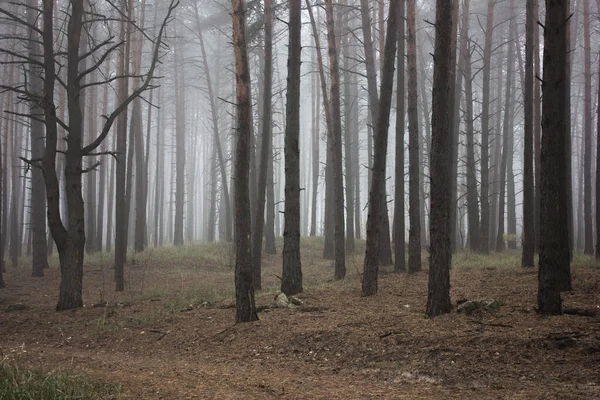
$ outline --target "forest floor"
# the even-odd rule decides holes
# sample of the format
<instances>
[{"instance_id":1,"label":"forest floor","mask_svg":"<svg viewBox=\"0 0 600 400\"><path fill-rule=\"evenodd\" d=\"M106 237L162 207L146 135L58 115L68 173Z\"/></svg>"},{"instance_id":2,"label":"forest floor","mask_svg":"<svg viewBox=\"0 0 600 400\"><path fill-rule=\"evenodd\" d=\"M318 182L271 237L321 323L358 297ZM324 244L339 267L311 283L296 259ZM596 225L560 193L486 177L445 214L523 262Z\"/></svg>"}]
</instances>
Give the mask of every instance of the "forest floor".
<instances>
[{"instance_id":1,"label":"forest floor","mask_svg":"<svg viewBox=\"0 0 600 400\"><path fill-rule=\"evenodd\" d=\"M363 252L347 258L348 279L340 282L332 282L333 266L320 258L321 241L308 239L303 241L302 261L305 280L304 305L289 309L271 309L281 267L280 255L266 256L263 272L265 290L257 294L260 321L235 325L232 258L228 245L194 245L177 248L150 249L137 255L136 263L126 267L127 292L114 294L110 255L93 255L86 261L83 310L55 313L60 272L54 267L47 270L44 278L30 278L25 267L14 270L8 265L7 288L0 291L0 359L20 367L43 371L70 371L122 386L120 399L271 399L359 399L363 398L410 399L600 399L600 317L573 316L541 317L536 312L537 271L521 269L518 252L483 257L470 254L457 254L451 274L451 301L486 299L499 301L499 310L481 311L468 315L455 311L434 319L426 319L427 270L412 275L391 273L383 267L377 296L364 298L359 291ZM600 311L600 269L594 259L577 256L573 265L573 292L563 294L564 306Z\"/></svg>"}]
</instances>

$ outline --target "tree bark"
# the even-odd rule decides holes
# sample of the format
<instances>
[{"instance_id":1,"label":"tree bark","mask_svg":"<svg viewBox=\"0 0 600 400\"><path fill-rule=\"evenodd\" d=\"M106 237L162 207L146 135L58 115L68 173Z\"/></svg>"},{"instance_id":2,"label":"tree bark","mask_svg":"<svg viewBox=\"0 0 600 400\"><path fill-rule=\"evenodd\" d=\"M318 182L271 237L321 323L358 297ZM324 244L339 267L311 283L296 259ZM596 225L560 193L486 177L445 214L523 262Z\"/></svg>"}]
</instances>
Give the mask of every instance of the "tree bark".
<instances>
[{"instance_id":1,"label":"tree bark","mask_svg":"<svg viewBox=\"0 0 600 400\"><path fill-rule=\"evenodd\" d=\"M562 312L560 289L560 271L570 266L568 219L567 214L555 210L565 210L568 205L567 195L567 173L565 139L568 134L567 126L568 114L567 100L568 54L568 3L564 0L546 0L546 11L544 35L542 118L541 173L540 246L538 284L538 312L546 314L558 314Z\"/></svg>"},{"instance_id":2,"label":"tree bark","mask_svg":"<svg viewBox=\"0 0 600 400\"><path fill-rule=\"evenodd\" d=\"M116 145L116 179L115 204L115 223L115 275L116 291L124 291L125 284L124 277L124 265L126 261L127 249L128 210L126 206L126 175L127 128L128 112L126 108L119 116L117 120L116 135L117 144ZM129 45L124 45L121 49L119 56L119 63L117 69L117 75L122 76L129 75ZM117 85L117 98L120 102L124 100L129 88L129 79L120 79ZM124 21L121 21L119 36L120 40L129 43L131 35L130 30ZM126 2L132 0L122 0L121 5L121 13L127 15Z\"/></svg>"},{"instance_id":3,"label":"tree bark","mask_svg":"<svg viewBox=\"0 0 600 400\"><path fill-rule=\"evenodd\" d=\"M589 5L589 0L583 0L583 15L584 19L583 23L584 55L584 100L583 104L584 108L583 123L584 149L584 223L585 229L584 240L584 254L594 254L593 220L592 213L592 181L591 177L592 167L592 125L593 121L592 112L592 83L591 60L590 8Z\"/></svg>"},{"instance_id":4,"label":"tree bark","mask_svg":"<svg viewBox=\"0 0 600 400\"><path fill-rule=\"evenodd\" d=\"M346 179L345 184L346 212L346 250L350 253L355 252L354 209L354 181L352 163L352 147L353 133L351 121L355 113L358 113L357 106L358 99L351 98L351 76L354 72L350 60L356 58L355 54L351 53L351 48L354 53L355 46L351 46L350 41L350 36L351 28L349 24L349 13L345 10L342 17L343 31L341 37L344 69L344 163ZM343 5L347 5L346 1Z\"/></svg>"},{"instance_id":5,"label":"tree bark","mask_svg":"<svg viewBox=\"0 0 600 400\"><path fill-rule=\"evenodd\" d=\"M379 251L380 246L379 241L382 215L382 211L378 208L382 206L382 198L385 192L386 162L389 123L393 86L396 50L398 41L398 25L400 1L391 1L389 10L388 21L380 90L381 96L378 103L378 113L374 139L374 151L372 180L369 195L369 210L367 220L367 227L366 246L362 287L362 292L364 296L376 295L378 288L378 274L380 258Z\"/></svg>"},{"instance_id":6,"label":"tree bark","mask_svg":"<svg viewBox=\"0 0 600 400\"><path fill-rule=\"evenodd\" d=\"M422 262L421 257L421 232L420 209L420 171L419 148L419 131L418 98L417 58L416 35L416 0L407 0L407 46L408 50L407 57L408 79L407 104L408 102L408 126L409 140L408 144L409 162L409 239L408 272L412 273L420 271Z\"/></svg>"},{"instance_id":7,"label":"tree bark","mask_svg":"<svg viewBox=\"0 0 600 400\"><path fill-rule=\"evenodd\" d=\"M463 63L464 69L463 73L465 82L465 104L466 148L466 155L467 159L466 163L467 201L468 237L469 247L472 252L480 252L480 238L481 232L479 222L479 202L477 188L477 177L476 172L475 149L474 117L473 104L473 91L472 87L473 77L472 72L471 47L469 41L469 22L470 0L463 0L463 8L461 42L461 53L464 59Z\"/></svg>"},{"instance_id":8,"label":"tree bark","mask_svg":"<svg viewBox=\"0 0 600 400\"><path fill-rule=\"evenodd\" d=\"M47 255L48 251L47 246L45 211L46 207L44 178L40 168L33 168L31 178L31 190L30 228L32 232L32 277L39 277L44 276L44 269L48 267ZM44 153L44 123L38 118L44 112L38 102L31 102L30 107L31 117L30 123L31 145L31 159L41 159ZM29 65L29 90L36 96L42 95L43 86L42 67L34 65ZM38 60L41 53L39 44L41 37L30 27L28 45L30 58ZM37 15L33 10L38 8L38 3L32 0L28 0L28 4L31 8L27 18L30 25L37 26Z\"/></svg>"},{"instance_id":9,"label":"tree bark","mask_svg":"<svg viewBox=\"0 0 600 400\"><path fill-rule=\"evenodd\" d=\"M253 277L250 239L251 233L251 223L249 189L250 148L251 142L251 116L250 73L246 43L245 0L232 0L233 43L234 48L236 84L237 124L237 143L235 159L235 191L234 189L236 214L235 223L235 243L236 253L235 276L236 300L236 322L248 322L258 320L254 297Z\"/></svg>"},{"instance_id":10,"label":"tree bark","mask_svg":"<svg viewBox=\"0 0 600 400\"><path fill-rule=\"evenodd\" d=\"M404 166L405 159L404 148L405 118L405 64L404 60L405 54L405 13L406 0L400 0L399 11L398 32L397 36L398 44L397 64L396 115L396 136L395 159L395 190L394 194L395 198L393 226L394 256L394 268L395 272L406 272L405 249L405 212L404 207L405 189Z\"/></svg>"},{"instance_id":11,"label":"tree bark","mask_svg":"<svg viewBox=\"0 0 600 400\"><path fill-rule=\"evenodd\" d=\"M341 129L341 122L339 68L339 64L335 32L333 8L333 0L326 0L327 30L329 49L331 88L331 126L330 145L332 156L332 161L331 165L332 173L333 199L334 197L333 217L335 229L334 241L335 243L335 279L343 279L346 273L345 256L344 202L343 185Z\"/></svg>"},{"instance_id":12,"label":"tree bark","mask_svg":"<svg viewBox=\"0 0 600 400\"><path fill-rule=\"evenodd\" d=\"M431 241L430 250L428 296L426 313L430 318L451 311L450 295L450 285L449 272L452 260L451 237L451 206L450 202L451 180L451 156L449 152L452 148L451 101L453 81L448 78L452 76L452 52L456 50L451 46L451 39L453 26L452 15L452 0L436 0L436 28L434 58L434 70L432 112L432 132L430 194L431 198L430 221L430 233Z\"/></svg>"},{"instance_id":13,"label":"tree bark","mask_svg":"<svg viewBox=\"0 0 600 400\"><path fill-rule=\"evenodd\" d=\"M268 167L272 144L272 91L273 69L272 41L273 33L273 13L271 0L265 0L264 23L264 87L262 97L263 102L262 119L262 125L259 173L258 176L257 204L254 216L252 243L253 271L254 271L253 281L255 290L261 289L261 269L263 236L265 220L264 218Z\"/></svg>"},{"instance_id":14,"label":"tree bark","mask_svg":"<svg viewBox=\"0 0 600 400\"><path fill-rule=\"evenodd\" d=\"M182 65L181 47L181 43L177 43L174 47L174 55L176 64L175 69L175 90L177 101L176 107L175 138L176 145L175 152L175 166L176 170L175 195L175 208L173 240L175 246L180 246L184 244L184 210L185 188L186 141L185 138L186 129L185 94L185 84L184 69Z\"/></svg>"},{"instance_id":15,"label":"tree bark","mask_svg":"<svg viewBox=\"0 0 600 400\"><path fill-rule=\"evenodd\" d=\"M489 253L489 239L490 219L489 196L489 147L490 95L490 80L491 64L492 46L494 22L494 12L495 0L488 0L488 6L483 59L483 83L482 90L481 141L481 243L481 252L485 254Z\"/></svg>"},{"instance_id":16,"label":"tree bark","mask_svg":"<svg viewBox=\"0 0 600 400\"><path fill-rule=\"evenodd\" d=\"M290 18L288 26L289 30L287 94L285 139L284 151L285 155L285 198L283 264L281 291L289 296L303 291L300 252L300 159L299 146L300 124L300 87L301 65L301 0L289 0L289 8Z\"/></svg>"},{"instance_id":17,"label":"tree bark","mask_svg":"<svg viewBox=\"0 0 600 400\"><path fill-rule=\"evenodd\" d=\"M523 227L522 250L522 257L521 261L522 267L529 268L534 267L535 241L535 219L534 215L535 201L534 163L534 52L535 48L534 27L536 23L535 7L538 0L527 0L526 5L526 41L525 45L526 49L525 62L525 79L523 91L524 103L524 159L523 163L524 167L523 174Z\"/></svg>"},{"instance_id":18,"label":"tree bark","mask_svg":"<svg viewBox=\"0 0 600 400\"><path fill-rule=\"evenodd\" d=\"M600 259L600 191L600 157L597 156L600 155L600 140L597 139L597 148L596 153L597 157L596 164L596 183L595 200L596 206L595 225L597 238L596 239L595 254L596 260ZM597 119L597 138L600 137L600 82L597 82L598 86L598 90ZM600 0L597 0L598 10L600 10ZM600 77L600 64L598 76Z\"/></svg>"}]
</instances>

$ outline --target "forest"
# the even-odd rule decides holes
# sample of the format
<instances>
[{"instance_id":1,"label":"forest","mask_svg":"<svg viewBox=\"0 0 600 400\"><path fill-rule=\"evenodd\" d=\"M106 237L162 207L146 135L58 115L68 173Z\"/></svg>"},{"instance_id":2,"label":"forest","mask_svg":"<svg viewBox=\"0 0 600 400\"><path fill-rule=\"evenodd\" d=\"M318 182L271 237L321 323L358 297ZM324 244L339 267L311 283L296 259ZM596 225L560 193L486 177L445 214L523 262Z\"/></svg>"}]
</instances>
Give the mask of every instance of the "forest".
<instances>
[{"instance_id":1,"label":"forest","mask_svg":"<svg viewBox=\"0 0 600 400\"><path fill-rule=\"evenodd\" d=\"M223 398L592 399L600 396L600 0L143 0L0 0L0 399L164 399Z\"/></svg>"}]
</instances>

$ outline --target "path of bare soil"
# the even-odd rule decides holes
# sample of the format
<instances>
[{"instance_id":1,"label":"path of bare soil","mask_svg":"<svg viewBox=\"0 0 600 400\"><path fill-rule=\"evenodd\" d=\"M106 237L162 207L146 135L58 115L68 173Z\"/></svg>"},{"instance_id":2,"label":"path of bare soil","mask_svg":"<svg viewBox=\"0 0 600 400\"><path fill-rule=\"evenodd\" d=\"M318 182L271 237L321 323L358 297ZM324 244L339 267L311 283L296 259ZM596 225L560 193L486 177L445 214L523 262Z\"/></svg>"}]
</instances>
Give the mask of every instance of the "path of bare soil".
<instances>
[{"instance_id":1,"label":"path of bare soil","mask_svg":"<svg viewBox=\"0 0 600 400\"><path fill-rule=\"evenodd\" d=\"M59 276L56 270L48 270L46 278L36 279L9 270L8 287L0 292L0 357L23 366L49 371L57 369L84 373L96 379L122 384L123 399L271 399L359 399L363 398L434 399L600 399L600 318L575 316L541 317L534 312L537 285L536 272L513 267L454 268L451 275L453 303L460 299L497 299L502 305L497 313L476 313L469 316L456 312L431 320L425 318L427 271L411 275L382 274L378 296L362 298L357 270L345 282L310 285L300 297L306 304L294 309L266 309L259 314L260 322L234 325L233 302L225 291L221 300L206 304L199 295L189 306L169 295L169 291L149 293L150 289L165 286L171 276L171 291L192 292L195 287L232 284L232 270L219 271L185 266L176 269L148 261L129 268L129 280L146 285L146 295L111 295L107 307L87 307L73 312L55 313L54 308ZM564 294L565 306L600 310L600 268L573 266L574 292ZM92 265L85 270L86 299L95 300L106 287L106 270ZM332 269L323 262L305 262L307 279L332 275ZM275 285L279 257L273 257L265 268L265 283ZM272 304L272 291L259 296L259 307Z\"/></svg>"}]
</instances>

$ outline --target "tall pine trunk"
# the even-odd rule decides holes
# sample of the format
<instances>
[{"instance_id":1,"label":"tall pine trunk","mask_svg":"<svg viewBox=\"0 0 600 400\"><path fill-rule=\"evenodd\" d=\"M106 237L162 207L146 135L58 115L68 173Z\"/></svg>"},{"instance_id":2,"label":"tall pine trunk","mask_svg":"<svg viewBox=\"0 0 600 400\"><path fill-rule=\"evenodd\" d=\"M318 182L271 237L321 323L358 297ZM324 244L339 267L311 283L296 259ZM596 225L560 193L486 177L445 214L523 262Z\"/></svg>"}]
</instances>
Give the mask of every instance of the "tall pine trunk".
<instances>
[{"instance_id":1,"label":"tall pine trunk","mask_svg":"<svg viewBox=\"0 0 600 400\"><path fill-rule=\"evenodd\" d=\"M237 142L235 158L235 191L234 189L236 214L235 221L235 243L236 253L235 276L236 302L236 322L248 322L258 320L254 297L253 279L250 238L251 234L251 223L249 189L250 147L251 143L251 114L250 73L246 43L245 0L232 0L233 39L235 62L237 115Z\"/></svg>"},{"instance_id":2,"label":"tall pine trunk","mask_svg":"<svg viewBox=\"0 0 600 400\"><path fill-rule=\"evenodd\" d=\"M285 141L284 149L285 155L285 198L283 264L283 270L281 286L281 291L287 295L293 295L303 291L300 252L300 157L299 146L300 124L300 88L301 66L301 0L289 0L289 41L286 116Z\"/></svg>"},{"instance_id":3,"label":"tall pine trunk","mask_svg":"<svg viewBox=\"0 0 600 400\"><path fill-rule=\"evenodd\" d=\"M430 194L431 198L430 223L430 234L431 240L429 266L428 296L426 313L430 318L451 311L450 294L450 283L449 272L452 260L451 237L451 203L450 199L451 185L451 152L453 138L451 122L452 118L451 97L453 95L452 64L454 49L451 44L453 27L452 10L452 0L436 0L436 7L433 94L432 107L432 126Z\"/></svg>"},{"instance_id":4,"label":"tall pine trunk","mask_svg":"<svg viewBox=\"0 0 600 400\"><path fill-rule=\"evenodd\" d=\"M565 210L568 205L567 180L567 161L565 143L568 133L568 86L567 82L568 72L568 31L569 27L568 4L566 0L546 0L546 11L544 35L542 118L541 171L540 246L538 284L538 311L545 314L560 314L562 310L560 291L561 291L561 271L570 267L570 253L568 219L566 212L556 212L556 210Z\"/></svg>"},{"instance_id":5,"label":"tall pine trunk","mask_svg":"<svg viewBox=\"0 0 600 400\"><path fill-rule=\"evenodd\" d=\"M405 120L405 64L404 60L405 54L405 10L406 0L400 0L399 11L399 23L397 38L398 42L397 69L396 110L396 132L395 163L395 197L393 227L394 257L394 268L395 272L406 272L405 249L405 214L404 205L405 189L404 166L405 159L404 148Z\"/></svg>"},{"instance_id":6,"label":"tall pine trunk","mask_svg":"<svg viewBox=\"0 0 600 400\"><path fill-rule=\"evenodd\" d=\"M333 203L333 224L335 228L334 238L335 252L335 279L343 279L346 273L345 256L344 200L343 187L342 152L342 146L341 139L342 135L341 118L340 90L339 71L339 64L334 22L333 4L333 0L326 0L327 32L329 49L331 90L331 133L329 142L332 158L331 162L332 180L327 183L332 185Z\"/></svg>"},{"instance_id":7,"label":"tall pine trunk","mask_svg":"<svg viewBox=\"0 0 600 400\"><path fill-rule=\"evenodd\" d=\"M381 96L379 100L378 114L374 139L374 152L372 180L369 195L369 211L367 221L367 230L363 280L362 281L362 294L368 296L376 294L378 289L378 272L380 259L379 250L380 246L379 242L382 217L382 210L378 209L382 206L382 198L385 192L387 143L393 86L396 50L398 41L398 25L400 1L393 1L390 6L385 47L380 90Z\"/></svg>"},{"instance_id":8,"label":"tall pine trunk","mask_svg":"<svg viewBox=\"0 0 600 400\"><path fill-rule=\"evenodd\" d=\"M421 270L421 231L420 208L420 172L419 149L419 131L418 98L417 57L416 34L416 0L407 0L407 46L408 50L407 57L408 81L407 101L408 105L408 130L409 140L408 144L409 162L409 239L408 272L416 272Z\"/></svg>"}]
</instances>

